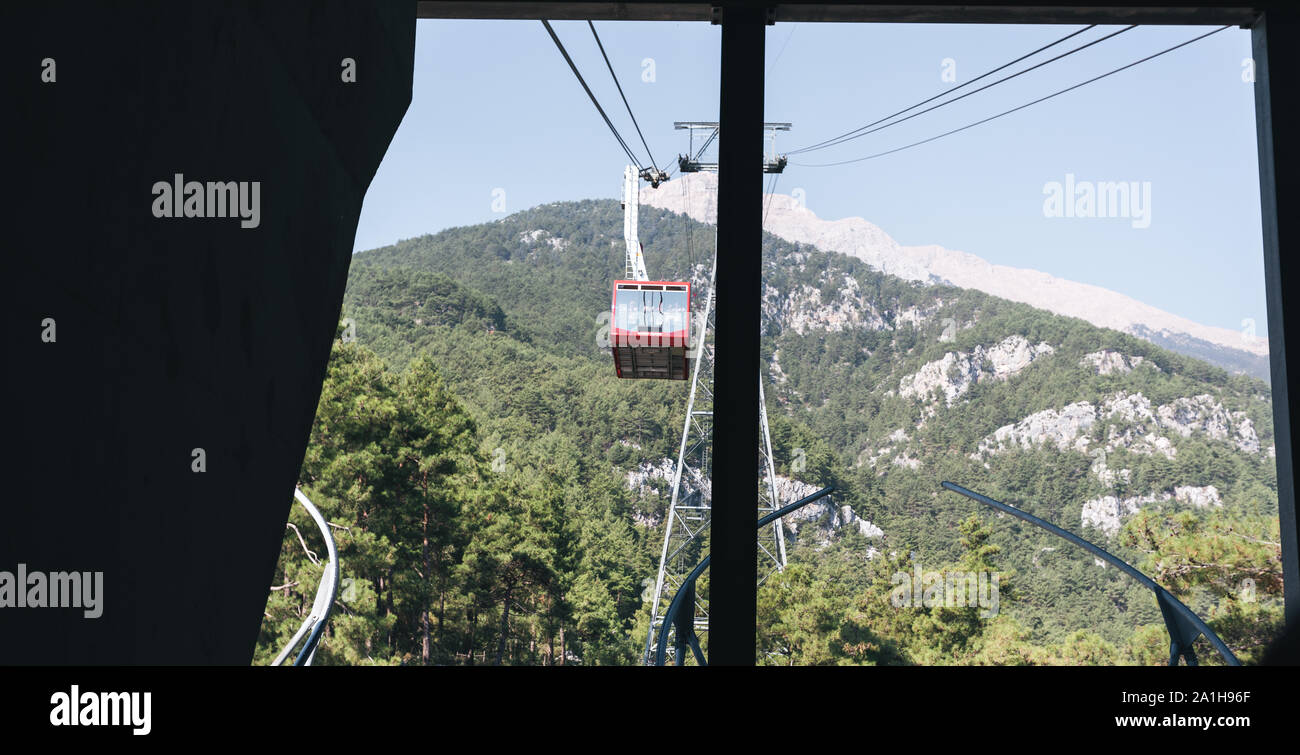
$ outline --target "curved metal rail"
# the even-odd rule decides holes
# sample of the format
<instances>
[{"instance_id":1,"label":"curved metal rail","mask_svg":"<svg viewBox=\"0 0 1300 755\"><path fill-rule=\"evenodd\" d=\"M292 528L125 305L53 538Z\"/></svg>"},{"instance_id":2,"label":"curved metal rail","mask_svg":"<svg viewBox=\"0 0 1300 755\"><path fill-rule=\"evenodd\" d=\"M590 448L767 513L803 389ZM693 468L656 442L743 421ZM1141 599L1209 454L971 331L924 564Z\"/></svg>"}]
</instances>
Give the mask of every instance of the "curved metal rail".
<instances>
[{"instance_id":1,"label":"curved metal rail","mask_svg":"<svg viewBox=\"0 0 1300 755\"><path fill-rule=\"evenodd\" d=\"M661 626L655 657L655 666L665 666L668 634L666 630L670 624L674 627L676 636L676 655L677 665L684 665L687 645L701 666L708 665L694 631L693 616L681 616L682 605L694 605L696 581L710 563L711 553L703 559L690 573L676 593L668 608ZM768 514L757 521L756 529L760 529L786 515L830 494L835 488L829 486Z\"/></svg>"},{"instance_id":2,"label":"curved metal rail","mask_svg":"<svg viewBox=\"0 0 1300 755\"><path fill-rule=\"evenodd\" d=\"M326 521L320 512L299 489L295 488L294 497L308 512L320 530L327 546L328 560L310 612L305 621L271 665L280 667L305 634L307 638L292 665L297 666L311 666L316 649L328 620L336 596L339 579L339 561L335 542Z\"/></svg>"},{"instance_id":3,"label":"curved metal rail","mask_svg":"<svg viewBox=\"0 0 1300 755\"><path fill-rule=\"evenodd\" d=\"M1203 634L1229 665L1240 666L1240 662L1221 639L1193 612L1164 588L1139 570L1091 542L1048 522L1007 504L995 500L945 480L942 487L1033 524L1088 551L1118 568L1154 593L1171 640L1169 665L1176 666L1181 655L1190 667L1198 664L1192 646L1198 635Z\"/></svg>"}]
</instances>

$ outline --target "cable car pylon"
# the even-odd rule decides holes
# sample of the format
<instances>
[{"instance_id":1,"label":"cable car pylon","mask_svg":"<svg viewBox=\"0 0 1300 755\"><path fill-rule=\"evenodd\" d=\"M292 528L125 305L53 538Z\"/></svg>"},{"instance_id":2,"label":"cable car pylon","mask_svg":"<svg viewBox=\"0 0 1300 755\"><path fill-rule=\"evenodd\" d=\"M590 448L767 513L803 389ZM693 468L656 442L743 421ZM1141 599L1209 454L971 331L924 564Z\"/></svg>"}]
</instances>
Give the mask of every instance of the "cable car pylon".
<instances>
[{"instance_id":1,"label":"cable car pylon","mask_svg":"<svg viewBox=\"0 0 1300 755\"><path fill-rule=\"evenodd\" d=\"M690 571L708 551L709 527L711 520L711 459L714 440L712 419L714 350L712 341L716 274L716 251L702 314L697 326L696 347L693 356L692 381L674 475L666 529L651 607L651 620L643 657L644 665L654 665L653 652L661 630L674 634L673 626L663 627L666 612L672 597L685 581ZM761 429L758 472L763 480L755 515L759 518L780 508L761 374L759 380L760 407L759 420ZM786 567L786 553L782 522L778 519L758 532L757 580L761 583L772 573ZM694 626L697 635L707 644L708 600L697 590L694 612ZM670 656L676 643L669 642Z\"/></svg>"},{"instance_id":2,"label":"cable car pylon","mask_svg":"<svg viewBox=\"0 0 1300 755\"><path fill-rule=\"evenodd\" d=\"M714 352L713 340L716 291L717 252L716 247L703 297L703 307L692 327L690 363L691 384L684 421L651 610L651 619L642 660L644 665L655 665L654 653L661 631L670 635L667 645L670 664L676 662L675 626L664 621L672 599L707 552L711 518L711 463L713 442ZM757 472L762 480L756 507L756 519L771 513L782 507L776 489L775 461L772 452L763 381L759 372L760 438ZM782 520L778 519L758 531L756 577L760 584L775 571L783 570L787 562ZM709 619L706 585L694 592L693 612L692 626L701 643L707 645ZM678 162L683 173L717 169L715 164L699 164L699 156L718 136L717 124L690 122L678 126L712 129L706 143L692 159L686 156ZM787 162L773 153L764 156L764 172L780 173ZM790 123L765 124L765 131L789 130ZM635 207L625 191L625 230L629 221L628 205ZM638 201L639 185L632 199Z\"/></svg>"}]
</instances>

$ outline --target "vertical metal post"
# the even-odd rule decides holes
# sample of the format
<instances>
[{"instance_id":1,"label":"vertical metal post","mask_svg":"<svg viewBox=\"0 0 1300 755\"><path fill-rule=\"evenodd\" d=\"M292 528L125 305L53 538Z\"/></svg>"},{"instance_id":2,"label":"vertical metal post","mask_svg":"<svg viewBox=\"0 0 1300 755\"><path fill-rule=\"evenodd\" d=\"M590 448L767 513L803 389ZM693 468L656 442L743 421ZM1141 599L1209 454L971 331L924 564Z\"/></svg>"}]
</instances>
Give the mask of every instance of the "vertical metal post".
<instances>
[{"instance_id":1,"label":"vertical metal post","mask_svg":"<svg viewBox=\"0 0 1300 755\"><path fill-rule=\"evenodd\" d=\"M775 462L772 450L766 406L765 394L760 373L759 380L760 426L762 443L760 457L764 467L760 472L763 476L763 483L767 489L767 503L772 511L780 509L782 504L777 495ZM774 541L774 548L771 556L775 563L775 571L782 571L787 564L785 541L782 520L777 518L772 524L772 534ZM762 510L764 501L760 500L760 517L770 512ZM761 529L759 535L760 549L764 540ZM759 580L760 585L765 576Z\"/></svg>"},{"instance_id":2,"label":"vertical metal post","mask_svg":"<svg viewBox=\"0 0 1300 755\"><path fill-rule=\"evenodd\" d=\"M715 376L714 427L725 428L729 442L716 446L713 465L713 507L711 528L710 665L751 665L755 664L757 545L754 532L758 479L758 382L760 351L762 165L763 135L765 8L729 3L722 7L717 245L718 252L715 327Z\"/></svg>"},{"instance_id":3,"label":"vertical metal post","mask_svg":"<svg viewBox=\"0 0 1300 755\"><path fill-rule=\"evenodd\" d=\"M1286 624L1292 634L1300 629L1300 570L1294 482L1295 460L1292 430L1298 425L1297 405L1290 401L1289 375L1300 375L1300 364L1291 362L1291 356L1300 360L1300 303L1294 297L1300 289L1300 259L1282 254L1282 246L1296 238L1289 235L1300 228L1300 221L1289 211L1300 205L1300 148L1293 137L1300 123L1295 107L1294 64L1284 53L1300 32L1300 15L1290 8L1283 10L1269 10L1253 28L1252 37L1256 76L1255 93L1265 276L1275 441ZM1291 292L1293 305L1285 303L1286 292Z\"/></svg>"}]
</instances>

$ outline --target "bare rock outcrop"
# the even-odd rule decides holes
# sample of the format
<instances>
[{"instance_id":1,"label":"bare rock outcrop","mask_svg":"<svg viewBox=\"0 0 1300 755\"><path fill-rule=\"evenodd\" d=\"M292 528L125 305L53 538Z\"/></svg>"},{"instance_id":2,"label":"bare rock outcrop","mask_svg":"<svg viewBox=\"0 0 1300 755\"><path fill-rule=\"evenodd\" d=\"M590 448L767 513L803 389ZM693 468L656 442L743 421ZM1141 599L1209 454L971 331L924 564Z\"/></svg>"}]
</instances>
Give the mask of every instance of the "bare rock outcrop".
<instances>
[{"instance_id":1,"label":"bare rock outcrop","mask_svg":"<svg viewBox=\"0 0 1300 755\"><path fill-rule=\"evenodd\" d=\"M984 379L1007 380L1022 371L1038 358L1054 353L1053 347L1045 343L1033 344L1017 333L990 347L977 346L970 352L947 352L942 358L925 364L916 372L903 377L899 382L898 396L925 398L937 391L949 407L974 384Z\"/></svg>"}]
</instances>

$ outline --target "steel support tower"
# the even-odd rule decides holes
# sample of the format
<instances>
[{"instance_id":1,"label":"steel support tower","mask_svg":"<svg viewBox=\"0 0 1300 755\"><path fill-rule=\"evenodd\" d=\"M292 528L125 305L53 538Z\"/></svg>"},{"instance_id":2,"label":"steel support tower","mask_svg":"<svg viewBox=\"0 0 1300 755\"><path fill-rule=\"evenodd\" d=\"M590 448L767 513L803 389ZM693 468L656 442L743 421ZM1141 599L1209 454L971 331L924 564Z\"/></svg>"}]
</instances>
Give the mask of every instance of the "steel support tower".
<instances>
[{"instance_id":1,"label":"steel support tower","mask_svg":"<svg viewBox=\"0 0 1300 755\"><path fill-rule=\"evenodd\" d=\"M713 421L714 369L713 331L717 255L715 250L707 285L703 288L703 309L692 329L693 364L691 385L673 482L662 550L651 608L651 621L643 654L643 664L653 665L653 653L661 631L669 632L668 663L676 663L673 626L664 626L665 614L673 597L691 571L708 552L712 497L711 452L715 441ZM761 481L755 513L756 520L782 506L776 491L775 461L772 453L762 378L758 374L760 407L758 420L760 435L757 472ZM758 532L756 578L759 583L786 566L785 537L780 519ZM718 136L717 123L686 122L675 125L690 131L702 130L709 134L695 156L687 155L678 160L682 172L717 171L716 163L698 163L698 158ZM702 578L696 594L693 623L701 644L707 654L709 620L706 578ZM785 166L785 157L764 154L764 171L780 173ZM765 124L766 131L789 130L790 123Z\"/></svg>"}]
</instances>

